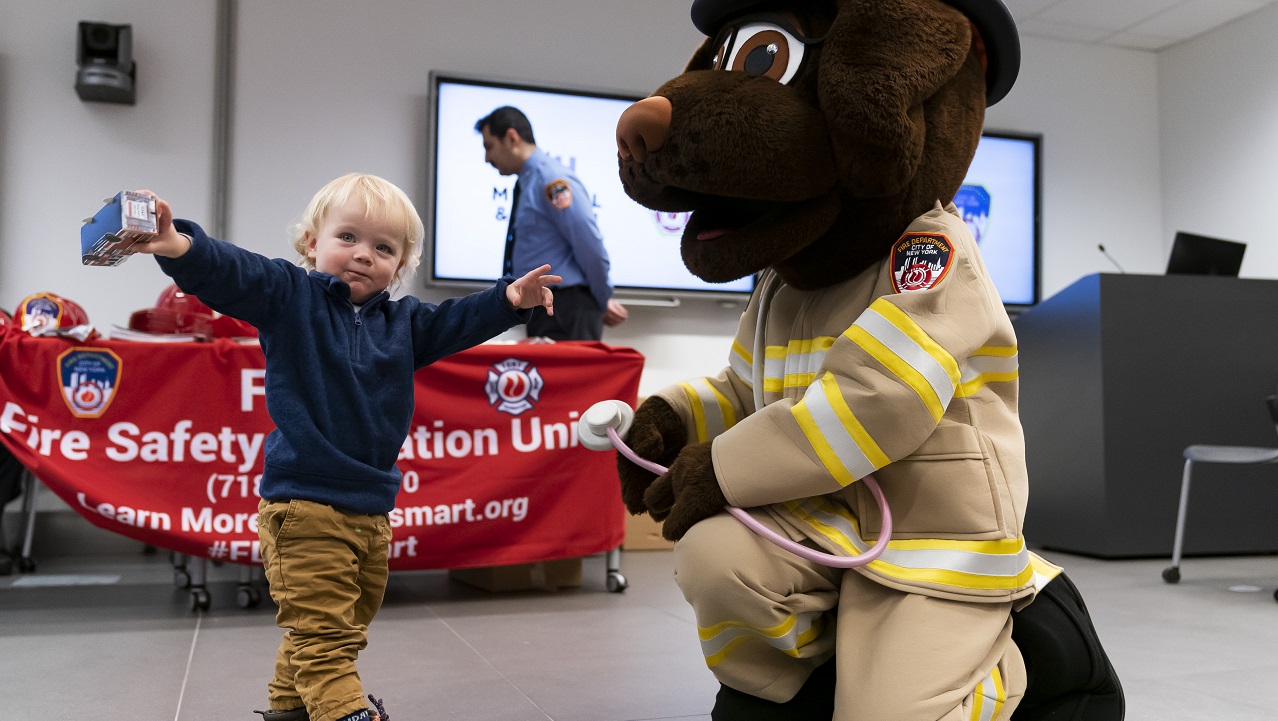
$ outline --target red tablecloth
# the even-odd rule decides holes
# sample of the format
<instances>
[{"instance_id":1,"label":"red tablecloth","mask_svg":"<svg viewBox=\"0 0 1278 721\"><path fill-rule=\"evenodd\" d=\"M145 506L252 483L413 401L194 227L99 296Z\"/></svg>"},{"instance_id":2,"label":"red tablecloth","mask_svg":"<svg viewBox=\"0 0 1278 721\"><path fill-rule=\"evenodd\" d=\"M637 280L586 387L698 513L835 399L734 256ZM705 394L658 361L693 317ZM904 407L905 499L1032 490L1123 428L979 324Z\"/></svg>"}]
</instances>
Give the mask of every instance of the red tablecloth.
<instances>
[{"instance_id":1,"label":"red tablecloth","mask_svg":"<svg viewBox=\"0 0 1278 721\"><path fill-rule=\"evenodd\" d=\"M118 340L77 341L31 337L11 327L0 331L0 441L57 495L95 525L166 549L237 563L260 563L255 518L264 437L273 429L262 394L264 360L259 347L221 340L210 343L155 344ZM394 531L391 569L459 568L520 563L585 555L619 547L625 532L614 454L589 451L576 443L576 420L593 402L614 397L634 404L644 358L632 349L576 342L555 344L492 344L461 352L417 372L416 412L398 464L404 479L391 520Z\"/></svg>"}]
</instances>

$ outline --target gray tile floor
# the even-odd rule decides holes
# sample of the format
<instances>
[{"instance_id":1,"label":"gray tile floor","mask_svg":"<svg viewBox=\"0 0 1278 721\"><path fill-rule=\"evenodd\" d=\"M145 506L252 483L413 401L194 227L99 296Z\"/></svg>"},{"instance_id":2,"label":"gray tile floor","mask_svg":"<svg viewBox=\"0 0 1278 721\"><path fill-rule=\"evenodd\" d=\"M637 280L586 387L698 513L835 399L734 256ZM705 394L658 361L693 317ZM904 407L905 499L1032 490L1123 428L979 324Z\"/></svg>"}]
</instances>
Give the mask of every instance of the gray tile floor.
<instances>
[{"instance_id":1,"label":"gray tile floor","mask_svg":"<svg viewBox=\"0 0 1278 721\"><path fill-rule=\"evenodd\" d=\"M490 594L450 580L446 572L394 573L385 606L373 626L359 665L369 691L384 697L394 720L471 719L490 721L637 721L661 719L707 720L717 685L702 664L691 613L673 582L669 551L625 552L622 564L631 588L620 594L606 592L603 556L586 558L580 589ZM167 554L45 557L34 574L0 577L0 718L115 721L138 718L200 721L257 719L250 711L264 707L264 690L278 637L269 600L252 611L236 606L236 568L227 566L210 572L211 610L191 613L186 592L175 589ZM1131 721L1250 721L1278 717L1278 607L1272 595L1278 582L1278 556L1186 559L1181 584L1168 587L1159 576L1167 560L1103 561L1044 551L1048 558L1065 566L1086 597L1105 645L1125 685ZM98 576L103 585L45 586L74 575Z\"/></svg>"}]
</instances>

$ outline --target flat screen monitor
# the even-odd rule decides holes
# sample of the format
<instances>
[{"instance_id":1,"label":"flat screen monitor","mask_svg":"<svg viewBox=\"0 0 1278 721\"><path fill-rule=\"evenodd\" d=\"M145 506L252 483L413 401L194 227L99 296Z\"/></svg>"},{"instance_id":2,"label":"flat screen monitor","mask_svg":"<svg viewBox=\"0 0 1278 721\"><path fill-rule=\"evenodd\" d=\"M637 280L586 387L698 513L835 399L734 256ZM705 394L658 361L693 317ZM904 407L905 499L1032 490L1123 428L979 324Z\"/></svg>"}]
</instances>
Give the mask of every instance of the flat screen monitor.
<instances>
[{"instance_id":1,"label":"flat screen monitor","mask_svg":"<svg viewBox=\"0 0 1278 721\"><path fill-rule=\"evenodd\" d=\"M474 123L503 104L518 107L528 116L540 148L574 170L592 196L596 216L611 262L611 278L620 296L726 297L740 300L754 288L753 276L722 284L710 284L692 275L681 262L680 243L687 213L661 213L641 207L626 195L618 177L615 130L620 113L642 96L615 92L575 89L433 71L431 75L431 188L427 211L428 244L426 258L429 284L474 286L491 282L501 267L514 176L501 176L483 160L482 142ZM983 136L963 186L955 200L981 246L983 257L1005 304L1029 306L1039 300L1039 137L990 131Z\"/></svg>"},{"instance_id":2,"label":"flat screen monitor","mask_svg":"<svg viewBox=\"0 0 1278 721\"><path fill-rule=\"evenodd\" d=\"M642 96L599 91L586 91L432 72L431 76L433 168L433 187L428 220L430 282L437 285L472 285L478 282L491 283L501 269L514 176L502 176L486 162L476 122L501 105L517 106L530 120L538 147L574 171L592 196L596 217L611 263L610 277L619 296L725 297L742 300L753 288L753 276L722 284L707 283L688 272L682 261L679 244L688 213L661 213L644 208L626 195L619 179L615 129L621 113Z\"/></svg>"},{"instance_id":3,"label":"flat screen monitor","mask_svg":"<svg viewBox=\"0 0 1278 721\"><path fill-rule=\"evenodd\" d=\"M1171 254L1168 262L1166 274L1238 276L1246 247L1244 243L1193 234L1181 231L1176 233Z\"/></svg>"},{"instance_id":4,"label":"flat screen monitor","mask_svg":"<svg viewBox=\"0 0 1278 721\"><path fill-rule=\"evenodd\" d=\"M955 197L955 203L981 249L982 258L1005 306L1026 308L1040 301L1041 268L1040 175L1041 136L987 130L982 137L963 184Z\"/></svg>"}]
</instances>

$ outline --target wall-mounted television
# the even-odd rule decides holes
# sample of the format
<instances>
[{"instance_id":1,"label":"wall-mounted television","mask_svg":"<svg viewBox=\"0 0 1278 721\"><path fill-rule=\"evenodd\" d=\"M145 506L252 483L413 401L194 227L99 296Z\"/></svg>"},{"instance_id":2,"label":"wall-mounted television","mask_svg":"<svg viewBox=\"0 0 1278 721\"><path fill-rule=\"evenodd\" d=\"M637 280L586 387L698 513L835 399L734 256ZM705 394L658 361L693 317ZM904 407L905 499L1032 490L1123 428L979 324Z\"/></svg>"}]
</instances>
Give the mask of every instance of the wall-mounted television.
<instances>
[{"instance_id":1,"label":"wall-mounted television","mask_svg":"<svg viewBox=\"0 0 1278 721\"><path fill-rule=\"evenodd\" d=\"M477 120L503 104L518 107L529 117L539 147L574 170L593 197L598 222L611 260L611 279L622 299L703 297L740 300L754 288L753 276L722 284L710 284L692 275L683 264L679 248L687 213L658 213L638 205L624 193L617 171L615 128L621 113L642 96L617 92L579 89L435 71L430 74L431 186L427 207L426 283L472 287L490 282L500 271L514 176L501 176L483 160L482 141L474 126ZM968 176L956 200L982 248L985 261L1006 305L1028 307L1039 300L1039 137L988 131L981 141Z\"/></svg>"},{"instance_id":2,"label":"wall-mounted television","mask_svg":"<svg viewBox=\"0 0 1278 721\"><path fill-rule=\"evenodd\" d=\"M680 256L680 241L687 213L659 213L642 207L626 195L619 180L615 129L621 113L642 96L611 92L540 86L524 83L431 72L432 188L428 207L427 282L436 285L471 285L490 282L500 273L514 176L503 176L485 162L482 141L474 123L503 104L517 107L528 116L539 148L553 156L574 171L593 197L596 216L611 262L611 279L621 299L702 297L743 300L753 288L753 276L722 284L710 284L689 273Z\"/></svg>"},{"instance_id":3,"label":"wall-mounted television","mask_svg":"<svg viewBox=\"0 0 1278 721\"><path fill-rule=\"evenodd\" d=\"M985 264L1005 306L1016 308L1032 306L1040 300L1041 274L1041 180L1041 136L987 130L982 137L963 184L955 198L955 202L977 241Z\"/></svg>"}]
</instances>

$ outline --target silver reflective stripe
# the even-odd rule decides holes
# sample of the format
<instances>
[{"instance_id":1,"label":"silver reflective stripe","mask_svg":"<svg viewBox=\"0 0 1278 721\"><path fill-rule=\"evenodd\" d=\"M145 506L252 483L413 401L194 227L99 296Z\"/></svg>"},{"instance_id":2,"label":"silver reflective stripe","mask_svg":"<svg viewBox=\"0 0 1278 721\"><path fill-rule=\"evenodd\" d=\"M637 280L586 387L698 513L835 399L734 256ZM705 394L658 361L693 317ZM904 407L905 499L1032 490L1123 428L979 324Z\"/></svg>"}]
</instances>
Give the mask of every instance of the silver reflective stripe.
<instances>
[{"instance_id":1,"label":"silver reflective stripe","mask_svg":"<svg viewBox=\"0 0 1278 721\"><path fill-rule=\"evenodd\" d=\"M786 348L781 346L767 346L763 365L764 387L765 392L775 394L784 393L784 380L786 364Z\"/></svg>"},{"instance_id":2,"label":"silver reflective stripe","mask_svg":"<svg viewBox=\"0 0 1278 721\"><path fill-rule=\"evenodd\" d=\"M871 473L886 464L887 460L878 448L863 449L832 404L829 394L838 396L837 384L828 373L829 383L823 378L809 386L801 402L792 409L792 413L828 471L836 481L845 486ZM877 464L871 459L872 455L882 460L883 464ZM867 436L867 442L873 445L873 441ZM804 421L810 420L813 427ZM862 432L858 422L853 419Z\"/></svg>"},{"instance_id":3,"label":"silver reflective stripe","mask_svg":"<svg viewBox=\"0 0 1278 721\"><path fill-rule=\"evenodd\" d=\"M1006 691L1000 674L996 666L991 672L974 690L972 712L971 717L972 721L994 721L1002 717L1001 713L1006 699Z\"/></svg>"},{"instance_id":4,"label":"silver reflective stripe","mask_svg":"<svg viewBox=\"0 0 1278 721\"><path fill-rule=\"evenodd\" d=\"M822 369L828 350L836 340L832 337L822 336L807 340L793 340L788 343L785 364L784 386L786 389L807 387L816 379L818 372Z\"/></svg>"},{"instance_id":5,"label":"silver reflective stripe","mask_svg":"<svg viewBox=\"0 0 1278 721\"><path fill-rule=\"evenodd\" d=\"M940 402L942 408L946 408L954 395L954 386L946 369L922 347L871 306L860 316L854 325L859 326L881 343L917 372L924 377Z\"/></svg>"},{"instance_id":6,"label":"silver reflective stripe","mask_svg":"<svg viewBox=\"0 0 1278 721\"><path fill-rule=\"evenodd\" d=\"M961 382L956 394L961 397L971 396L987 383L998 382L1009 382L1018 379L1018 355L1013 348L993 350L1007 351L1011 355L974 355L969 357L961 369Z\"/></svg>"},{"instance_id":7,"label":"silver reflective stripe","mask_svg":"<svg viewBox=\"0 0 1278 721\"><path fill-rule=\"evenodd\" d=\"M808 643L820 633L822 626L821 611L810 611L794 615L775 627L764 629L756 628L740 622L721 623L709 628L698 628L703 653L709 666L717 665L737 646L749 639L758 640L789 655L797 657L799 648Z\"/></svg>"},{"instance_id":8,"label":"silver reflective stripe","mask_svg":"<svg viewBox=\"0 0 1278 721\"><path fill-rule=\"evenodd\" d=\"M698 379L682 384L695 394L698 408L694 408L694 416L697 422L698 441L704 442L719 436L728 428L735 424L735 414L726 398L720 393L705 379Z\"/></svg>"},{"instance_id":9,"label":"silver reflective stripe","mask_svg":"<svg viewBox=\"0 0 1278 721\"><path fill-rule=\"evenodd\" d=\"M871 563L868 567L888 576L907 576L887 566L915 570L935 570L995 578L1016 579L1026 574L1030 561L1030 553L1021 540L1011 541L957 541L935 540L916 541L906 540L891 541L879 559ZM816 498L808 498L784 504L793 514L815 533L830 540L851 555L862 553L873 545L861 539L857 522L849 512ZM1007 548L1013 552L990 552L964 550L964 546L992 549Z\"/></svg>"}]
</instances>

